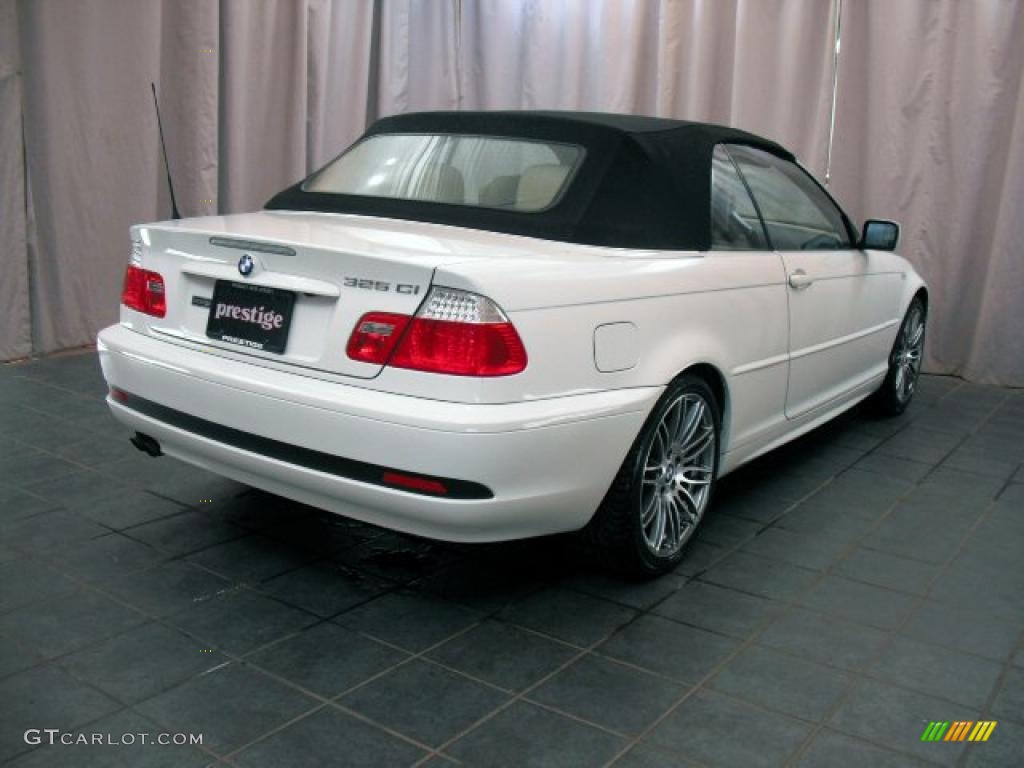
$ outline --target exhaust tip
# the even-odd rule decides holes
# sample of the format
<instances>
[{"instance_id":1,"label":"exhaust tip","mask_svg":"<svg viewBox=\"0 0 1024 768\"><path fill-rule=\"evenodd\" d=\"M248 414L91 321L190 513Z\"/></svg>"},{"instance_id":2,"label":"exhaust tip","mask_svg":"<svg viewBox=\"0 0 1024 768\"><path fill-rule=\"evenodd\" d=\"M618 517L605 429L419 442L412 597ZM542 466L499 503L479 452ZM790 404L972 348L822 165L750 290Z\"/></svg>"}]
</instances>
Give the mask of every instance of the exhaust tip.
<instances>
[{"instance_id":1,"label":"exhaust tip","mask_svg":"<svg viewBox=\"0 0 1024 768\"><path fill-rule=\"evenodd\" d=\"M137 432L129 439L133 446L152 457L158 457L164 455L157 440L141 432Z\"/></svg>"}]
</instances>

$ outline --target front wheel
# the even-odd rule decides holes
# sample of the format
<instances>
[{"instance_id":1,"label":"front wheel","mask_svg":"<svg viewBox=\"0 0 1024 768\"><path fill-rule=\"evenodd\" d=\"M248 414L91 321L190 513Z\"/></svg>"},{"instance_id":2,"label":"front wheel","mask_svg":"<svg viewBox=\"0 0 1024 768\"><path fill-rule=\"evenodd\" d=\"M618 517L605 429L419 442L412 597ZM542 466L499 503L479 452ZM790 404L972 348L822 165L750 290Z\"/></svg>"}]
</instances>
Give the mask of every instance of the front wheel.
<instances>
[{"instance_id":1,"label":"front wheel","mask_svg":"<svg viewBox=\"0 0 1024 768\"><path fill-rule=\"evenodd\" d=\"M917 296L912 301L907 311L890 354L888 373L882 385L872 398L876 408L882 415L893 416L901 414L909 404L915 391L920 372L924 348L927 316L925 305L921 297Z\"/></svg>"},{"instance_id":2,"label":"front wheel","mask_svg":"<svg viewBox=\"0 0 1024 768\"><path fill-rule=\"evenodd\" d=\"M684 374L673 382L659 400L629 452L601 506L584 532L584 536L604 567L632 576L649 577L668 572L680 562L686 545L693 535L709 506L717 477L721 423L720 410L714 394L702 378Z\"/></svg>"}]
</instances>

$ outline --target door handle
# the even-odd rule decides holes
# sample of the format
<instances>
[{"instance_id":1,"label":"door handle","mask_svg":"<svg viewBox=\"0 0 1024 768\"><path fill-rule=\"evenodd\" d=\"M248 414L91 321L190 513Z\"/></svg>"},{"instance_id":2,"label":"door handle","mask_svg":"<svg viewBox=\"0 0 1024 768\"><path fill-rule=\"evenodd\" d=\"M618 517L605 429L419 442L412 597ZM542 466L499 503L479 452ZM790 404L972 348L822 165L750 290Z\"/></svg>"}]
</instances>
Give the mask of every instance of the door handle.
<instances>
[{"instance_id":1,"label":"door handle","mask_svg":"<svg viewBox=\"0 0 1024 768\"><path fill-rule=\"evenodd\" d=\"M798 269L789 275L788 281L790 286L796 290L804 290L814 283L813 279L802 269Z\"/></svg>"}]
</instances>

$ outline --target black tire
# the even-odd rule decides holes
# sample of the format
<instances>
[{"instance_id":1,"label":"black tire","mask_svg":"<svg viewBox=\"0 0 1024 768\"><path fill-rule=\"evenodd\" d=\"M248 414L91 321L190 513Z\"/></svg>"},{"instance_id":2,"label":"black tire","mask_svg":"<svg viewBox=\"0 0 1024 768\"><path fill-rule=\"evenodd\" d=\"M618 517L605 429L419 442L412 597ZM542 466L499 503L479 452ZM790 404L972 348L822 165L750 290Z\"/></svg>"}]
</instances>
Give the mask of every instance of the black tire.
<instances>
[{"instance_id":1,"label":"black tire","mask_svg":"<svg viewBox=\"0 0 1024 768\"><path fill-rule=\"evenodd\" d=\"M920 371L927 325L927 308L921 296L915 296L907 310L889 356L889 367L886 377L878 391L871 397L871 404L876 413L885 417L893 417L902 414L910 403L915 391ZM916 340L911 337L919 326L921 335Z\"/></svg>"},{"instance_id":2,"label":"black tire","mask_svg":"<svg viewBox=\"0 0 1024 768\"><path fill-rule=\"evenodd\" d=\"M626 457L600 506L591 521L581 533L587 553L602 568L632 578L651 578L673 570L683 558L687 545L711 503L719 467L721 411L714 393L703 378L684 373L670 384L653 409ZM648 542L648 538L657 538L657 527L646 533L643 506L650 508L651 493L663 493L654 483L666 483L662 498L675 497L666 490L675 483L688 482L683 475L677 473L668 478L669 469L656 472L657 479L647 470L648 480L645 485L645 467L659 445L664 445L664 431L659 436L659 429L677 403L683 403L683 409L699 400L705 404L709 419L698 426L704 435L710 425L712 449L701 454L701 466L710 466L710 473L691 481L708 490L701 497L695 520L682 518L683 512L665 513L666 518L675 518L676 523L664 522L662 535L684 530L682 542L659 555ZM675 471L680 470L677 457ZM692 501L692 495L685 494Z\"/></svg>"}]
</instances>

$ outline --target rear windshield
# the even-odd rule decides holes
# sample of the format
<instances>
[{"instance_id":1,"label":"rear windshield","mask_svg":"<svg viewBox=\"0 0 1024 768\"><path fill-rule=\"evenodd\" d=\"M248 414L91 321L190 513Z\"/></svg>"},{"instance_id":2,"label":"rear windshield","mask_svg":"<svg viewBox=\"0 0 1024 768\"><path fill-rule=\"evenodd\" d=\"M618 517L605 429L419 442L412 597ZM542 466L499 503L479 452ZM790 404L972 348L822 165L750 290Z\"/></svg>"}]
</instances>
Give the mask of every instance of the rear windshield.
<instances>
[{"instance_id":1,"label":"rear windshield","mask_svg":"<svg viewBox=\"0 0 1024 768\"><path fill-rule=\"evenodd\" d=\"M583 156L583 148L576 145L509 138L448 134L378 134L359 142L310 178L302 186L303 191L411 200L510 210L520 212L538 212L553 206L562 195Z\"/></svg>"}]
</instances>

